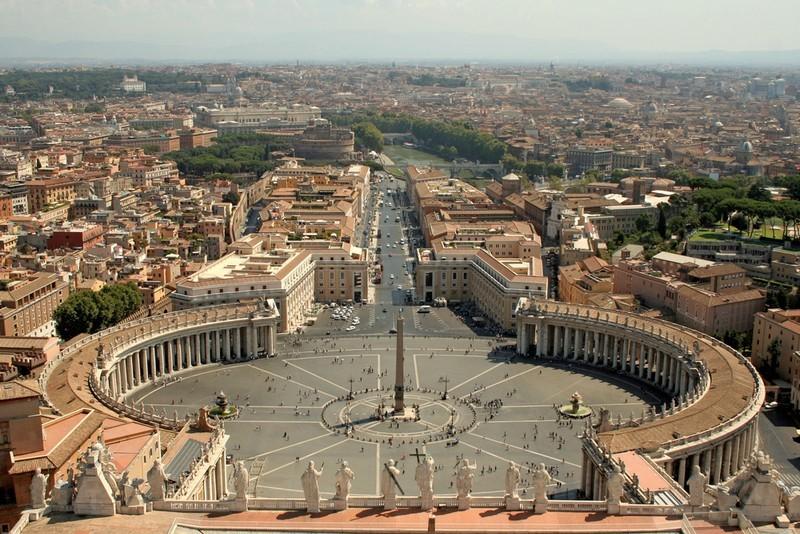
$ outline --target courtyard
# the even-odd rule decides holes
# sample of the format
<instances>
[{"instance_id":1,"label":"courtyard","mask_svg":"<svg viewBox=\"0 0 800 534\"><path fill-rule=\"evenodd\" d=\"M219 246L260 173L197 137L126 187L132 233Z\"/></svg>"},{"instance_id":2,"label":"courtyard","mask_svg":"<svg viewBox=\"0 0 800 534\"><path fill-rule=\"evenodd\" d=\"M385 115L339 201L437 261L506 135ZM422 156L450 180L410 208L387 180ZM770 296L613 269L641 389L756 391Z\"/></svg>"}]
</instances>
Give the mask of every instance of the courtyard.
<instances>
[{"instance_id":1,"label":"courtyard","mask_svg":"<svg viewBox=\"0 0 800 534\"><path fill-rule=\"evenodd\" d=\"M199 368L182 374L179 381L138 391L135 400L162 412L184 416L212 403L222 390L239 409L239 416L224 423L229 436L228 453L245 462L251 476L249 494L261 497L302 497L299 476L309 460L324 468L320 486L324 498L333 495L335 470L342 459L348 461L355 474L353 494L377 495L383 463L394 458L402 475L397 479L403 493L417 495L413 469L424 453L433 456L437 467L435 491L442 494L455 493L452 483L457 461L464 456L478 463L474 495L503 496L505 467L513 460L523 470L522 493L530 492L531 477L527 469L544 462L554 478L548 493L555 498L574 498L580 486L582 421L560 417L554 405L566 404L576 390L596 415L601 407L625 419L661 402L658 394L624 378L595 370L520 358L509 344L478 337L436 337L420 335L405 337L405 368L406 404L419 406L418 417L408 420L377 418L380 405L392 406L395 359L395 335L368 335L341 337L304 337L299 344L284 337L276 358Z\"/></svg>"}]
</instances>

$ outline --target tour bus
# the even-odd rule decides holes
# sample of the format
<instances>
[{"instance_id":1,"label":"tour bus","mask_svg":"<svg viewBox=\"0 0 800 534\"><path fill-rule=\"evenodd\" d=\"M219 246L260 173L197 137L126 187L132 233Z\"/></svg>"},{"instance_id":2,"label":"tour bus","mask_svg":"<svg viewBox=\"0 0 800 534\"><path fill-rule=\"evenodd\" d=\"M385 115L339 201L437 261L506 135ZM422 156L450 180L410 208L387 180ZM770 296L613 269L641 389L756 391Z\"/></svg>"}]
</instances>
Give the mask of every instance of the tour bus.
<instances>
[{"instance_id":1,"label":"tour bus","mask_svg":"<svg viewBox=\"0 0 800 534\"><path fill-rule=\"evenodd\" d=\"M431 309L432 308L428 305L423 305L418 308L418 313L430 313Z\"/></svg>"}]
</instances>

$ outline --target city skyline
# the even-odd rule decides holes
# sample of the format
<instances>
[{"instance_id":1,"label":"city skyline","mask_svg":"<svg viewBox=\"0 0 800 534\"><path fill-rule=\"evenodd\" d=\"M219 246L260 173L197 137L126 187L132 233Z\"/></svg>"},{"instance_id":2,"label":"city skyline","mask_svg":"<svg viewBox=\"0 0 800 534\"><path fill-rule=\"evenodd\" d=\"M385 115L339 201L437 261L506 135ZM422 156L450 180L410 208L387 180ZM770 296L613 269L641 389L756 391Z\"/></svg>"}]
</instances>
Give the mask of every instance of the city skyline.
<instances>
[{"instance_id":1,"label":"city skyline","mask_svg":"<svg viewBox=\"0 0 800 534\"><path fill-rule=\"evenodd\" d=\"M796 64L800 40L791 27L800 14L800 5L787 0L774 0L770 9L754 10L750 2L638 2L619 0L600 4L579 0L566 6L552 1L524 2L513 0L491 3L481 0L399 0L395 1L345 0L334 2L302 0L286 3L269 1L199 2L178 1L167 4L126 0L66 2L57 7L45 2L0 1L4 13L0 43L0 60L21 59L150 62L185 61L239 61L248 63L374 61L423 62L460 61L530 63L550 62L606 64L633 63L741 64ZM36 32L22 31L30 20L36 20Z\"/></svg>"}]
</instances>

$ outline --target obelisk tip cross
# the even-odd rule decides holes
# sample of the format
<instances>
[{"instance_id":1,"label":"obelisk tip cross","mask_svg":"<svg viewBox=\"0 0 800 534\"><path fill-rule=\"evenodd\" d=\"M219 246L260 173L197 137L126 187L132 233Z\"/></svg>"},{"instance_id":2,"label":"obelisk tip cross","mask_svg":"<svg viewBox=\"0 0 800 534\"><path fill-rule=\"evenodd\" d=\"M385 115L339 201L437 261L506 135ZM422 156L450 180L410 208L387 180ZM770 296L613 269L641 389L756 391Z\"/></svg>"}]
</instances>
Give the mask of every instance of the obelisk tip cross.
<instances>
[{"instance_id":1,"label":"obelisk tip cross","mask_svg":"<svg viewBox=\"0 0 800 534\"><path fill-rule=\"evenodd\" d=\"M404 320L401 312L397 314L396 325L396 366L395 375L394 398L394 407L395 413L403 414L405 410L404 399L404 357L403 336Z\"/></svg>"}]
</instances>

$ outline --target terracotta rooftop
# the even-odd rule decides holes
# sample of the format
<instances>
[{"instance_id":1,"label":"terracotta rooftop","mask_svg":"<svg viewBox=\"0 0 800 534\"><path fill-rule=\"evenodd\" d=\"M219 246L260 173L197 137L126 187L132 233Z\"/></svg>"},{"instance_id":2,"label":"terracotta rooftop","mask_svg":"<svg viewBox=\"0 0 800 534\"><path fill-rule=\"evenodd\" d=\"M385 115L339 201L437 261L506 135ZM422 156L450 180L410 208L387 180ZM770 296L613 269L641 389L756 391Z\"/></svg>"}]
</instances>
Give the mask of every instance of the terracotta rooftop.
<instances>
[{"instance_id":1,"label":"terracotta rooftop","mask_svg":"<svg viewBox=\"0 0 800 534\"><path fill-rule=\"evenodd\" d=\"M16 380L0 385L0 401L16 400L41 396L41 391L36 380Z\"/></svg>"}]
</instances>

